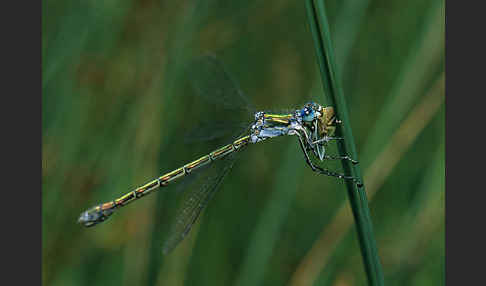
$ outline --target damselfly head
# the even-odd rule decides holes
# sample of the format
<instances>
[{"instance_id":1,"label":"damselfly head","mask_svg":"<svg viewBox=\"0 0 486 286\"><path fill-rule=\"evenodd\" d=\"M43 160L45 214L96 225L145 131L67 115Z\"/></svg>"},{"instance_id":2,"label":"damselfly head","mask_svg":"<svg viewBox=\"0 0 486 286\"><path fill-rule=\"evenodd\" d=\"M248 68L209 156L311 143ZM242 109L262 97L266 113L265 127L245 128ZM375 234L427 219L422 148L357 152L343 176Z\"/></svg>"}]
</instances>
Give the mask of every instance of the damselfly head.
<instances>
[{"instance_id":1,"label":"damselfly head","mask_svg":"<svg viewBox=\"0 0 486 286\"><path fill-rule=\"evenodd\" d=\"M335 130L336 120L335 115L334 108L331 106L324 107L314 102L309 102L297 113L306 127L309 128L314 137L316 137L319 139L324 136L332 136Z\"/></svg>"}]
</instances>

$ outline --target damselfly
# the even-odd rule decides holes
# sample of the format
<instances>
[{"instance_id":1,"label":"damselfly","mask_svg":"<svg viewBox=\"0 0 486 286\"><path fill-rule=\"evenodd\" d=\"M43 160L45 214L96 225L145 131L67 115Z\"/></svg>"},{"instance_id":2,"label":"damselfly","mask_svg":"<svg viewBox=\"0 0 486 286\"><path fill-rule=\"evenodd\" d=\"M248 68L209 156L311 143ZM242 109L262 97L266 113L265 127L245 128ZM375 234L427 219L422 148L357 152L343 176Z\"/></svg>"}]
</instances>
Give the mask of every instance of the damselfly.
<instances>
[{"instance_id":1,"label":"damselfly","mask_svg":"<svg viewBox=\"0 0 486 286\"><path fill-rule=\"evenodd\" d=\"M114 211L159 189L168 186L192 173L200 170L216 161L230 157L250 145L265 141L271 138L282 136L296 136L305 158L306 162L312 170L318 173L347 180L351 180L360 185L359 181L353 177L326 169L314 163L312 157L319 161L332 160L348 160L354 164L358 162L347 156L335 156L326 154L326 147L330 141L344 139L339 137L334 137L336 126L340 121L336 118L334 110L331 106L324 107L316 103L308 103L290 113L280 114L270 113L262 111L254 113L254 120L242 135L232 142L157 178L114 200L92 207L81 214L78 221L86 227L94 226L104 221L112 215ZM228 159L228 167L224 168L217 177L194 191L187 199L176 220L176 225L165 244L164 252L169 252L186 236L204 208L212 197L222 179L231 168L233 161ZM237 86L231 86L231 80L221 64L214 57L208 56L198 64L204 64L206 75L211 75L225 82L227 88L217 96L226 97L224 102L243 96Z\"/></svg>"}]
</instances>

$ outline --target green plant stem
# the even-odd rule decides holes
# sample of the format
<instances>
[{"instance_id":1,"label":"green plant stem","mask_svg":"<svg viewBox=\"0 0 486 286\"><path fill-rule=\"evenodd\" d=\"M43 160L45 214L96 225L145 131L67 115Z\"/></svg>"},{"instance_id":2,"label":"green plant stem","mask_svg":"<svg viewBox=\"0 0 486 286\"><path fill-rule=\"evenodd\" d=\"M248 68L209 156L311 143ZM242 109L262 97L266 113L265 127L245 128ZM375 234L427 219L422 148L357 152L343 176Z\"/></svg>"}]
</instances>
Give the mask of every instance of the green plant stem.
<instances>
[{"instance_id":1,"label":"green plant stem","mask_svg":"<svg viewBox=\"0 0 486 286\"><path fill-rule=\"evenodd\" d=\"M341 155L348 155L354 158L358 158L354 141L351 129L345 100L340 82L337 78L336 70L329 29L324 5L322 1L306 0L306 6L308 19L313 38L324 91L335 110L337 116L342 122L337 129L337 135L346 139L338 142L338 150ZM359 188L354 182L348 180L346 183L349 200L355 221L361 251L369 285L384 285L384 280L375 240L374 238L368 203L364 186ZM349 162L343 161L343 168L345 172L357 178L364 184L359 164L353 166Z\"/></svg>"}]
</instances>

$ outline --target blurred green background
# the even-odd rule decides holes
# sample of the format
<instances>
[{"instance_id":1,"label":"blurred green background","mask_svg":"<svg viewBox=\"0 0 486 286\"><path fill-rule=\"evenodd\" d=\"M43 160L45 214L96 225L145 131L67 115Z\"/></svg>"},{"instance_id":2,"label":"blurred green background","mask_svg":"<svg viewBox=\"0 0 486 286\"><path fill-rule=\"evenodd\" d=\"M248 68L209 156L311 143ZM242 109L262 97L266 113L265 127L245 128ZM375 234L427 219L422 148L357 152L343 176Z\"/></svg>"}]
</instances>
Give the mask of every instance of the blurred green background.
<instances>
[{"instance_id":1,"label":"blurred green background","mask_svg":"<svg viewBox=\"0 0 486 286\"><path fill-rule=\"evenodd\" d=\"M303 1L157 1L153 0L43 1L42 38L42 275L43 285L366 285L366 279L344 184L333 178L316 175L306 165L295 138L281 138L252 146L243 152L195 227L174 252L162 256L162 245L183 185L170 187L126 207L100 226L87 229L75 223L80 212L98 203L110 200L219 147L221 143L213 140L185 143L184 134L202 121L219 116L203 104L188 101L185 76L190 60L210 51L221 60L257 109L297 108L309 100L325 103ZM444 1L334 0L326 2L339 73L341 77L368 196L376 239L387 285L440 285L445 283L444 220L445 161L444 48Z\"/></svg>"}]
</instances>

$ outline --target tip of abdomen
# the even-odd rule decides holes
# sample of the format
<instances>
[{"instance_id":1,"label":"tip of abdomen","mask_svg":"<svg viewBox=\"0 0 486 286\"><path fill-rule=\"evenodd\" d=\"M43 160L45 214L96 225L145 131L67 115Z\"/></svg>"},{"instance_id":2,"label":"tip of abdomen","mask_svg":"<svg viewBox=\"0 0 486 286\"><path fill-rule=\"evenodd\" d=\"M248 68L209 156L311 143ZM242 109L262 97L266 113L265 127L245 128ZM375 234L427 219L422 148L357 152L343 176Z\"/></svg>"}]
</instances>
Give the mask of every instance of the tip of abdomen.
<instances>
[{"instance_id":1,"label":"tip of abdomen","mask_svg":"<svg viewBox=\"0 0 486 286\"><path fill-rule=\"evenodd\" d=\"M93 207L83 212L82 212L78 219L78 223L83 225L87 227L93 226L104 221L112 214L114 210L110 209L102 210L101 205Z\"/></svg>"}]
</instances>

